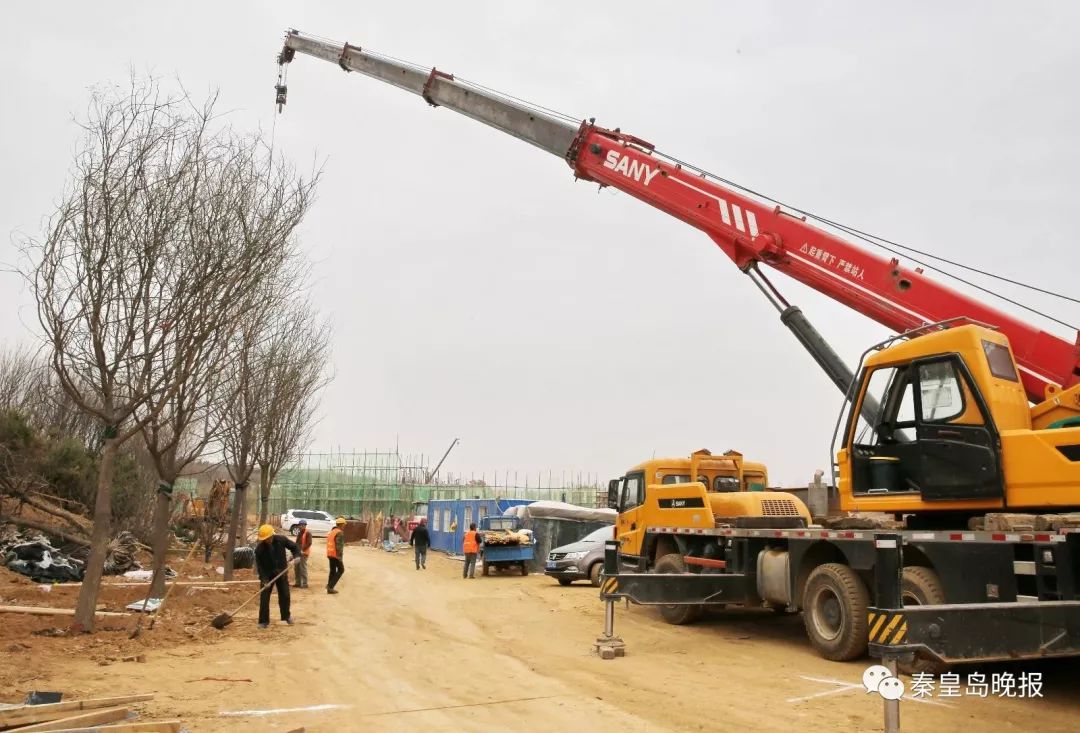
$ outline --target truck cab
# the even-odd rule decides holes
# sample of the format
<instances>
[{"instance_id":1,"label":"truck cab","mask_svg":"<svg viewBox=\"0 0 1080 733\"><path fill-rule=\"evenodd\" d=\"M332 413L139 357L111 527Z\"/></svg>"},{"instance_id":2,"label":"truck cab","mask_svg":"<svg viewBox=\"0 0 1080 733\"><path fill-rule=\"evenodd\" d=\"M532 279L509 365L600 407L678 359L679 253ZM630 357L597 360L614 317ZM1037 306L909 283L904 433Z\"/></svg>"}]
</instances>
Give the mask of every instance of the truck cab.
<instances>
[{"instance_id":1,"label":"truck cab","mask_svg":"<svg viewBox=\"0 0 1080 733\"><path fill-rule=\"evenodd\" d=\"M811 520L809 512L802 502L786 493L767 491L768 475L764 464L746 461L736 450L714 456L710 451L702 449L682 458L658 458L639 463L620 477L609 482L608 506L619 512L614 535L620 543L620 557L622 561L643 570L650 568L658 557L676 550L676 543L669 530L704 528L713 529L719 526L749 526L767 520L768 526L807 526ZM650 528L663 528L663 532L649 532Z\"/></svg>"},{"instance_id":2,"label":"truck cab","mask_svg":"<svg viewBox=\"0 0 1080 733\"><path fill-rule=\"evenodd\" d=\"M905 340L890 340L872 350L864 360L837 454L841 508L846 511L883 512L913 515L918 524L946 522L963 527L963 518L996 511L1041 513L1080 506L1080 388L1050 388L1044 402L1031 408L1007 337L995 330L975 323L921 333Z\"/></svg>"}]
</instances>

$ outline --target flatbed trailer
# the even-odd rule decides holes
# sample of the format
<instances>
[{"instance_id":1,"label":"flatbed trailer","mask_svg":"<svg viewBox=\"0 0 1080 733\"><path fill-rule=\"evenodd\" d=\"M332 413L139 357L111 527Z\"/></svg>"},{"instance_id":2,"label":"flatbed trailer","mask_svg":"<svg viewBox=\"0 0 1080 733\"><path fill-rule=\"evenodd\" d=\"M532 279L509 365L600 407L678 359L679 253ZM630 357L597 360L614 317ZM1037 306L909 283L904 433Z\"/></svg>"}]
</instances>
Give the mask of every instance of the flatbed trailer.
<instances>
[{"instance_id":1,"label":"flatbed trailer","mask_svg":"<svg viewBox=\"0 0 1080 733\"><path fill-rule=\"evenodd\" d=\"M1055 657L1080 655L1080 531L1036 532L835 530L813 527L792 529L742 528L691 529L672 527L648 527L648 536L676 545L685 572L650 572L618 555L618 541L609 543L601 592L603 600L625 599L633 603L671 609L764 605L786 612L803 612L809 638L824 657L847 660L867 653L945 665L966 662ZM851 569L840 577L857 578L848 599L817 593L813 577L837 572L837 565ZM944 597L932 603L919 603L911 596L910 579L937 578ZM821 646L822 630L833 630L862 643Z\"/></svg>"}]
</instances>

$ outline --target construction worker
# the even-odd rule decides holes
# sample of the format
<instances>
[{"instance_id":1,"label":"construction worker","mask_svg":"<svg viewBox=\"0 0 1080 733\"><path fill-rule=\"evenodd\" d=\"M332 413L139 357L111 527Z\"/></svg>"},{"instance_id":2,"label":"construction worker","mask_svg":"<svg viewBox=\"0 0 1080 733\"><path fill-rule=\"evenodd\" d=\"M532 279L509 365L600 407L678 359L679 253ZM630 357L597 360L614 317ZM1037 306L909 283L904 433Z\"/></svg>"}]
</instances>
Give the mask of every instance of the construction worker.
<instances>
[{"instance_id":1,"label":"construction worker","mask_svg":"<svg viewBox=\"0 0 1080 733\"><path fill-rule=\"evenodd\" d=\"M465 556L465 565L463 571L463 578L475 578L475 569L477 556L482 542L481 534L477 530L477 524L471 523L468 531L465 532L463 538L463 552Z\"/></svg>"},{"instance_id":2,"label":"construction worker","mask_svg":"<svg viewBox=\"0 0 1080 733\"><path fill-rule=\"evenodd\" d=\"M347 521L342 517L338 517L335 521L335 526L327 536L327 555L330 568L327 586L327 594L337 594L335 587L345 571L343 563L344 541L343 528Z\"/></svg>"},{"instance_id":3,"label":"construction worker","mask_svg":"<svg viewBox=\"0 0 1080 733\"><path fill-rule=\"evenodd\" d=\"M430 535L426 525L426 518L421 518L418 524L410 535L409 544L414 546L415 560L417 570L426 569L426 558L428 549L430 545Z\"/></svg>"},{"instance_id":4,"label":"construction worker","mask_svg":"<svg viewBox=\"0 0 1080 733\"><path fill-rule=\"evenodd\" d=\"M295 581L293 587L300 588L308 588L308 573L307 566L312 544L312 536L307 527L307 523L305 519L300 519L297 524L299 528L296 539L296 544L300 549L301 555L295 566Z\"/></svg>"},{"instance_id":5,"label":"construction worker","mask_svg":"<svg viewBox=\"0 0 1080 733\"><path fill-rule=\"evenodd\" d=\"M274 528L267 524L260 527L258 531L258 540L255 551L256 565L261 584L267 587L261 591L258 624L259 628L268 628L270 618L270 598L275 587L278 594L278 602L281 620L287 624L292 625L290 605L290 594L287 573L289 563L286 559L286 550L290 551L294 560L300 557L300 551L297 545L286 537L275 534Z\"/></svg>"}]
</instances>

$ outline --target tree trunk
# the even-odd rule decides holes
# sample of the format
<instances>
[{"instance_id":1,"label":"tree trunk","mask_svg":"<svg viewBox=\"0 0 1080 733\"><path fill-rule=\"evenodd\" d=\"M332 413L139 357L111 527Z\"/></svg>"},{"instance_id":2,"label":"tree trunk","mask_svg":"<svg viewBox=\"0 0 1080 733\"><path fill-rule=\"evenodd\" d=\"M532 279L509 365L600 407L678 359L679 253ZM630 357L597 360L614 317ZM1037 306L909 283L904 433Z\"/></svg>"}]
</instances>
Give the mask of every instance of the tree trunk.
<instances>
[{"instance_id":1,"label":"tree trunk","mask_svg":"<svg viewBox=\"0 0 1080 733\"><path fill-rule=\"evenodd\" d=\"M98 479L98 486L94 508L94 521L90 541L90 552L86 563L84 576L71 628L73 632L93 632L96 609L105 558L111 531L111 491L118 445L113 428L107 428L108 432L103 441Z\"/></svg>"},{"instance_id":2,"label":"tree trunk","mask_svg":"<svg viewBox=\"0 0 1080 733\"><path fill-rule=\"evenodd\" d=\"M163 490L167 487L164 483L156 491L155 507L153 517L152 538L153 560L153 574L149 594L149 598L162 598L165 590L165 567L169 529L168 522L171 512L171 484L168 485L168 491Z\"/></svg>"},{"instance_id":3,"label":"tree trunk","mask_svg":"<svg viewBox=\"0 0 1080 733\"><path fill-rule=\"evenodd\" d=\"M245 491L242 483L237 483L235 487L230 525L226 538L224 565L224 580L228 581L233 579L233 553L236 546L237 535L241 525L240 518L244 510L244 501Z\"/></svg>"},{"instance_id":4,"label":"tree trunk","mask_svg":"<svg viewBox=\"0 0 1080 733\"><path fill-rule=\"evenodd\" d=\"M263 525L267 523L268 515L268 505L270 489L267 466L260 464L260 495L259 524Z\"/></svg>"},{"instance_id":5,"label":"tree trunk","mask_svg":"<svg viewBox=\"0 0 1080 733\"><path fill-rule=\"evenodd\" d=\"M92 525L84 518L67 510L53 504L47 500L26 494L17 496L20 500L33 507L63 520L77 530L83 533L90 533Z\"/></svg>"}]
</instances>

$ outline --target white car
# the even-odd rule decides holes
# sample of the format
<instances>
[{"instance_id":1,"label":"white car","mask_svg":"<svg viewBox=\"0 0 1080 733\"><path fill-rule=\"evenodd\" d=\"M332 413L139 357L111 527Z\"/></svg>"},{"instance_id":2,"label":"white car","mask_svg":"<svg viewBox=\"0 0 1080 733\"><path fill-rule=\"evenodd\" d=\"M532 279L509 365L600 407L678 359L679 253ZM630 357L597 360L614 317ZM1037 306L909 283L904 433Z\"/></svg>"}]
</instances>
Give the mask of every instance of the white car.
<instances>
[{"instance_id":1,"label":"white car","mask_svg":"<svg viewBox=\"0 0 1080 733\"><path fill-rule=\"evenodd\" d=\"M290 509L286 513L281 515L281 528L295 536L299 533L298 523L300 519L306 520L308 529L313 536L326 536L334 526L335 518L326 512L314 510Z\"/></svg>"}]
</instances>

